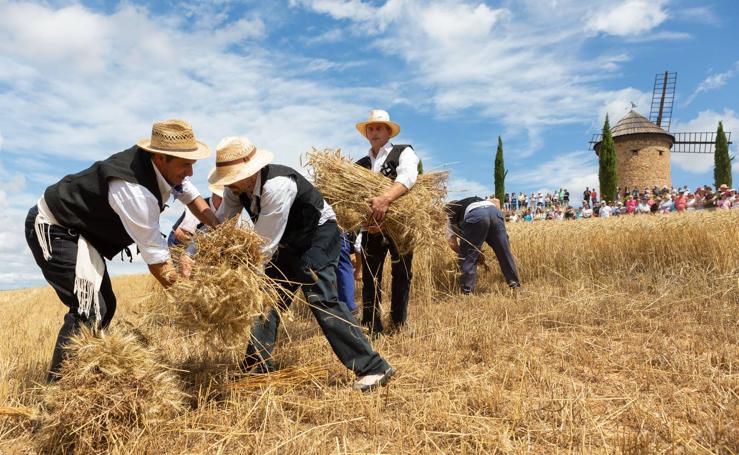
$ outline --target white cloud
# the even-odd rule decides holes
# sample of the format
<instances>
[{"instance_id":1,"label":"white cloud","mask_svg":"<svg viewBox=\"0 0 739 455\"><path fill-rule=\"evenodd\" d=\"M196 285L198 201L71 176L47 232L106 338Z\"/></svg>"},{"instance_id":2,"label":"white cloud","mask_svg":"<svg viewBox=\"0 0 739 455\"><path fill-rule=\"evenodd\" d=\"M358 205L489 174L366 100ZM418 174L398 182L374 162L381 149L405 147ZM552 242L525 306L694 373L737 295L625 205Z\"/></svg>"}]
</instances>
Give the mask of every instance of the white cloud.
<instances>
[{"instance_id":1,"label":"white cloud","mask_svg":"<svg viewBox=\"0 0 739 455\"><path fill-rule=\"evenodd\" d=\"M507 178L506 186L510 191L539 192L552 192L560 188L567 189L570 193L570 203L577 206L586 187L593 188L598 186L598 164L594 151L575 151L556 155L550 160L524 171L511 172Z\"/></svg>"},{"instance_id":2,"label":"white cloud","mask_svg":"<svg viewBox=\"0 0 739 455\"><path fill-rule=\"evenodd\" d=\"M739 116L735 111L725 108L723 112L718 112L711 110L702 111L693 119L686 122L674 122L671 131L688 132L714 132L717 130L719 121L723 121L724 131L731 131L733 135L739 133ZM714 156L712 153L708 154L697 154L675 153L671 155L671 164L678 167L687 172L699 174L708 172L712 170L714 165ZM736 155L736 144L730 147L730 154Z\"/></svg>"},{"instance_id":3,"label":"white cloud","mask_svg":"<svg viewBox=\"0 0 739 455\"><path fill-rule=\"evenodd\" d=\"M730 69L724 72L711 74L704 79L698 86L696 89L684 103L686 105L690 104L700 93L706 92L718 89L722 87L731 79L739 73L739 61L737 61Z\"/></svg>"},{"instance_id":4,"label":"white cloud","mask_svg":"<svg viewBox=\"0 0 739 455\"><path fill-rule=\"evenodd\" d=\"M663 23L669 17L664 7L665 1L661 0L625 0L619 4L609 3L590 17L587 21L587 29L596 32L601 32L618 36L625 36L642 35Z\"/></svg>"},{"instance_id":5,"label":"white cloud","mask_svg":"<svg viewBox=\"0 0 739 455\"><path fill-rule=\"evenodd\" d=\"M486 185L476 181L457 176L452 174L448 183L448 200L454 200L475 195L482 197L486 197L490 195L494 192L490 185Z\"/></svg>"},{"instance_id":6,"label":"white cloud","mask_svg":"<svg viewBox=\"0 0 739 455\"><path fill-rule=\"evenodd\" d=\"M101 70L108 50L112 43L112 37L108 32L104 18L91 13L78 5L73 5L57 10L52 10L36 4L8 2L0 6L0 30L4 31L0 40L0 53L39 63L50 69L59 64L64 66L73 65L84 72L92 72Z\"/></svg>"},{"instance_id":7,"label":"white cloud","mask_svg":"<svg viewBox=\"0 0 739 455\"><path fill-rule=\"evenodd\" d=\"M152 16L148 9L125 3L109 15L76 5L59 8L0 1L0 100L3 111L2 154L0 158L0 192L4 208L0 216L0 288L42 279L23 238L25 215L47 186L68 172L80 170L89 163L131 146L138 138L148 135L152 121L174 117L190 120L198 137L212 145L225 135L245 135L276 154L276 162L297 166L301 155L310 145L365 149L365 144L352 125L366 114L369 96L367 90L334 88L330 82L306 77L310 72L325 71L325 64L267 50L254 42L262 38L266 27L258 17L241 18L229 24L218 16L203 18L214 27L204 27L197 16L186 27L180 18ZM197 164L194 181L203 191L211 160ZM115 273L146 270L140 261L128 266L112 260L110 269ZM166 212L160 227L165 231L182 208L175 213Z\"/></svg>"}]
</instances>

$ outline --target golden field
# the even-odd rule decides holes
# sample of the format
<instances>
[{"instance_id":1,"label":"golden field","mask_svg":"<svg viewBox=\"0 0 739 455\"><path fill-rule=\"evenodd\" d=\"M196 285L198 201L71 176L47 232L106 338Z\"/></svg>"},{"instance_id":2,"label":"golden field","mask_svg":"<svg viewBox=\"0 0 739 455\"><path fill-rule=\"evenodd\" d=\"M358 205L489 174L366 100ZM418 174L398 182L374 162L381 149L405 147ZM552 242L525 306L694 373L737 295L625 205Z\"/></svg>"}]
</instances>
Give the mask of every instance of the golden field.
<instances>
[{"instance_id":1,"label":"golden field","mask_svg":"<svg viewBox=\"0 0 739 455\"><path fill-rule=\"evenodd\" d=\"M202 342L166 324L148 322L146 300L154 288L153 281L140 275L113 279L119 303L114 326L133 325L144 331L163 362L175 368L189 398L185 411L170 419L144 428L132 437L112 438L105 450L114 453L288 453L739 453L739 211L510 225L508 229L524 287L508 291L488 250L490 272L480 273L477 296L463 297L451 293L449 253L435 250L433 258L418 258L414 279L427 287L412 300L408 327L373 343L399 372L387 388L364 395L351 390L352 376L336 359L304 304L296 302L282 328L276 355L281 371L270 377L239 381L233 370L247 340L233 340L232 346L215 352L203 348ZM0 414L24 408L33 414L0 417L0 453L39 453L43 403L42 383L64 309L49 287L1 292L0 351ZM431 293L431 284L446 291Z\"/></svg>"}]
</instances>

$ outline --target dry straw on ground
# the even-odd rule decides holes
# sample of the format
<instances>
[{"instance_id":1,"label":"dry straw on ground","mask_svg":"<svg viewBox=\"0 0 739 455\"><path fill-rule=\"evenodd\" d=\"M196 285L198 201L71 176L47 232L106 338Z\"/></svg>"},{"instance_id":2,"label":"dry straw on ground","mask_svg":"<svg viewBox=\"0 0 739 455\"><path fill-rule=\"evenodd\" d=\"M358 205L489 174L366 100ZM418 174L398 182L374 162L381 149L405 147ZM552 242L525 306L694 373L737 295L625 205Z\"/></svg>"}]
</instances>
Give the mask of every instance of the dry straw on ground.
<instances>
[{"instance_id":1,"label":"dry straw on ground","mask_svg":"<svg viewBox=\"0 0 739 455\"><path fill-rule=\"evenodd\" d=\"M263 273L264 258L261 249L263 240L255 231L238 226L235 218L196 238L197 247L190 279L179 279L166 293L166 303L157 293L151 301L153 312L163 315L181 329L197 334L200 339L215 346L231 345L235 343L245 343L254 317L267 311L278 299L274 282Z\"/></svg>"},{"instance_id":2,"label":"dry straw on ground","mask_svg":"<svg viewBox=\"0 0 739 455\"><path fill-rule=\"evenodd\" d=\"M355 231L364 223L373 224L372 220L368 219L370 208L367 199L380 195L392 185L393 181L377 173L374 173L355 164L348 158L341 155L340 150L312 150L307 155L307 163L315 185L334 209L339 225L346 230ZM383 232L392 239L401 254L425 247L430 246L434 239L443 234L446 217L444 213L444 199L446 195L446 182L449 175L445 172L430 172L419 176L416 183L410 191L391 204L382 225Z\"/></svg>"},{"instance_id":3,"label":"dry straw on ground","mask_svg":"<svg viewBox=\"0 0 739 455\"><path fill-rule=\"evenodd\" d=\"M523 279L523 288L508 291L491 254L490 272L481 272L477 296L442 296L422 303L412 291L408 325L398 333L373 340L373 345L399 372L388 387L377 393L362 394L351 391L352 375L337 361L309 311L296 310L294 319L283 321L275 361L289 372L320 365L328 371L311 379L228 388L214 393L193 391L195 405L169 422L151 426L137 438L129 439L113 453L258 453L262 454L425 453L534 454L545 453L642 454L665 453L739 454L739 235L739 211L729 212L508 225L508 230ZM0 406L38 408L42 398L34 384L43 380L56 333L65 310L50 288L0 292L0 303L6 310L0 324L5 341L0 340ZM22 418L0 416L0 453L34 453L30 429ZM139 276L112 279L120 306L114 324L140 310L135 302L148 291L151 281ZM165 363L178 365L188 354L166 326L152 342L168 356ZM431 271L414 267L415 280Z\"/></svg>"},{"instance_id":4,"label":"dry straw on ground","mask_svg":"<svg viewBox=\"0 0 739 455\"><path fill-rule=\"evenodd\" d=\"M135 335L121 331L103 331L96 334L84 327L66 346L67 357L61 369L61 379L42 388L42 399L44 412L38 438L40 448L43 452L64 453L99 453L124 445L132 438L140 438L152 427L174 417L183 411L185 398L175 374L157 360L154 350L143 346Z\"/></svg>"}]
</instances>

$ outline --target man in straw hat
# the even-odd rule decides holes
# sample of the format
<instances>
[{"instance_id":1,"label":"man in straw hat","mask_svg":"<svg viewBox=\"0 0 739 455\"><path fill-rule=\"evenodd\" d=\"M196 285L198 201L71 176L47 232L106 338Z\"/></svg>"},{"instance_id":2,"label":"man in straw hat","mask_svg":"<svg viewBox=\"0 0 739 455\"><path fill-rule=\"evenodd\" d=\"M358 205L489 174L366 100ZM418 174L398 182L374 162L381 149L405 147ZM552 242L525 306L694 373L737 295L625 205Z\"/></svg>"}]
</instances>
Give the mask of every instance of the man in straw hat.
<instances>
[{"instance_id":1,"label":"man in straw hat","mask_svg":"<svg viewBox=\"0 0 739 455\"><path fill-rule=\"evenodd\" d=\"M271 259L264 272L280 282L281 306L286 309L299 285L320 327L340 361L358 375L354 389L365 391L384 385L391 378L395 371L371 346L344 303L338 300L336 284L336 271L340 249L339 233L334 212L318 190L298 172L289 167L271 164L273 153L257 148L246 138L226 137L217 146L216 166L209 176L209 184L225 186L223 202L217 214L220 221L234 216L246 209L254 225L254 230L265 239L263 250L266 257ZM275 345L280 317L279 309L272 309L267 316L256 321L252 329L243 365L246 370L256 368L258 372L268 372L274 369L272 354Z\"/></svg>"},{"instance_id":2,"label":"man in straw hat","mask_svg":"<svg viewBox=\"0 0 739 455\"><path fill-rule=\"evenodd\" d=\"M504 217L499 208L491 201L474 196L448 203L446 207L449 222L448 231L448 240L450 246L458 256L461 274L460 281L460 287L463 294L469 294L474 291L476 280L477 263L483 243L487 242L494 252L507 283L512 289L520 287L520 281L516 267L515 261L511 253Z\"/></svg>"},{"instance_id":3,"label":"man in straw hat","mask_svg":"<svg viewBox=\"0 0 739 455\"><path fill-rule=\"evenodd\" d=\"M412 271L412 253L399 255L396 247L392 240L384 236L381 230L381 224L390 205L413 187L419 174L420 160L411 146L390 143L390 139L400 133L400 125L390 120L389 113L383 110L371 110L367 120L356 124L356 128L369 142L371 146L367 156L360 159L357 164L374 172L382 174L394 182L388 190L369 199L373 223L363 229L361 243L364 260L362 274L363 287L362 292L363 310L362 323L374 334L380 334L383 329L380 310L382 288L381 281L384 262L389 250L392 260L392 271L391 319L397 328L406 323Z\"/></svg>"},{"instance_id":4,"label":"man in straw hat","mask_svg":"<svg viewBox=\"0 0 739 455\"><path fill-rule=\"evenodd\" d=\"M62 302L69 308L57 338L48 379L56 380L63 357L63 346L82 323L103 328L108 326L115 312L116 300L103 256L109 260L135 242L152 275L164 286L170 286L178 276L172 265L167 243L160 233L159 217L171 195L181 201L205 224L216 225L215 215L187 178L192 175L192 164L210 155L208 146L196 140L190 125L178 119L154 123L150 138L142 139L133 147L97 162L81 172L67 176L47 189L36 205L29 210L25 225L26 239L36 262Z\"/></svg>"}]
</instances>

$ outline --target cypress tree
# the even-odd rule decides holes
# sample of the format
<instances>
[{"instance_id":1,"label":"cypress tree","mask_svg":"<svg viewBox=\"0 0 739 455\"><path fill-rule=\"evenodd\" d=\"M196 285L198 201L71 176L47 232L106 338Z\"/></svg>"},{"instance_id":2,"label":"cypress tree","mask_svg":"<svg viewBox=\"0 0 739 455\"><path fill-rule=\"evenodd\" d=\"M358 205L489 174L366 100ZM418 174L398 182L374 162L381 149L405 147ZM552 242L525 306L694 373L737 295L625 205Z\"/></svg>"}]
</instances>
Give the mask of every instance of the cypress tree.
<instances>
[{"instance_id":1,"label":"cypress tree","mask_svg":"<svg viewBox=\"0 0 739 455\"><path fill-rule=\"evenodd\" d=\"M599 158L599 179L601 198L603 200L611 202L615 201L617 196L617 191L616 156L615 147L609 123L608 115L606 115L602 133L602 140L598 150Z\"/></svg>"},{"instance_id":2,"label":"cypress tree","mask_svg":"<svg viewBox=\"0 0 739 455\"><path fill-rule=\"evenodd\" d=\"M722 123L720 120L718 127L715 145L714 162L714 183L717 190L721 184L726 184L730 189L733 185L732 184L731 162L734 158L729 156L728 143L723 127Z\"/></svg>"},{"instance_id":3,"label":"cypress tree","mask_svg":"<svg viewBox=\"0 0 739 455\"><path fill-rule=\"evenodd\" d=\"M501 137L499 135L498 140L498 144L495 159L494 180L495 196L502 204L504 200L505 186L504 182L507 172L504 168L503 151L503 146Z\"/></svg>"}]
</instances>

